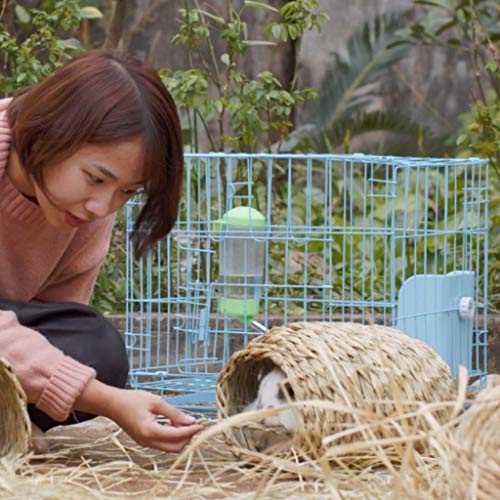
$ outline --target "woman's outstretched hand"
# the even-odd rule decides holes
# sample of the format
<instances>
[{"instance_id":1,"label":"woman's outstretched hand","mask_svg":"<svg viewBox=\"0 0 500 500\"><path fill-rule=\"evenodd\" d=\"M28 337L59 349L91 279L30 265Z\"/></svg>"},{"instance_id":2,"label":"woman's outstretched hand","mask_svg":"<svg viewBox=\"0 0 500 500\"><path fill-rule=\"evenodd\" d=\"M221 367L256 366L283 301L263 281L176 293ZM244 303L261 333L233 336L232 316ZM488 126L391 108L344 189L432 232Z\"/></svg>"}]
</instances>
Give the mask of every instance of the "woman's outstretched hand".
<instances>
[{"instance_id":1,"label":"woman's outstretched hand","mask_svg":"<svg viewBox=\"0 0 500 500\"><path fill-rule=\"evenodd\" d=\"M106 416L114 421L131 437L141 446L152 448L168 452L179 452L186 446L195 434L203 429L202 425L195 423L195 419L165 402L161 397L139 390L116 389L93 379L87 386L75 403L74 409L98 415ZM171 424L162 424L157 421L157 416L163 416L169 420Z\"/></svg>"}]
</instances>

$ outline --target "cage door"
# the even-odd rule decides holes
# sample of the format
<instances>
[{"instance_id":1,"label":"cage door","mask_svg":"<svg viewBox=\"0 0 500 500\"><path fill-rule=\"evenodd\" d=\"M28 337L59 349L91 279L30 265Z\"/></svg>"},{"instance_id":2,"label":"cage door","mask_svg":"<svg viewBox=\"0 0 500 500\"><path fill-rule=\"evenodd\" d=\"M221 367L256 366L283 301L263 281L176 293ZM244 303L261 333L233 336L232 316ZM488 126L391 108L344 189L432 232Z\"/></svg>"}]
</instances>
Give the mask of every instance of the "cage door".
<instances>
[{"instance_id":1,"label":"cage door","mask_svg":"<svg viewBox=\"0 0 500 500\"><path fill-rule=\"evenodd\" d=\"M474 287L475 273L470 271L456 271L443 275L415 275L405 281L399 291L396 324L396 328L410 336L422 340L431 346L443 359L450 366L453 376L456 377L458 365L464 365L471 373L472 365L473 323L474 315Z\"/></svg>"}]
</instances>

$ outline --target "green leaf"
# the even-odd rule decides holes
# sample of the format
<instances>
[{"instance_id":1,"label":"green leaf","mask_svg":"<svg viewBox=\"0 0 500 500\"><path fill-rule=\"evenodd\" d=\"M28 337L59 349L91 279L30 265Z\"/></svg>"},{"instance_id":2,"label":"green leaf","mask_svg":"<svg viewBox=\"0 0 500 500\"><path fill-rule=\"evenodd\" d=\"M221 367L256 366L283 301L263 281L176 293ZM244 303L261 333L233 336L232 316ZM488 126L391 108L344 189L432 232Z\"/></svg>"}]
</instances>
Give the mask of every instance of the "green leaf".
<instances>
[{"instance_id":1,"label":"green leaf","mask_svg":"<svg viewBox=\"0 0 500 500\"><path fill-rule=\"evenodd\" d=\"M79 40L75 38L70 38L68 39L62 40L58 40L57 42L57 46L62 49L69 49L82 50L82 46Z\"/></svg>"},{"instance_id":2,"label":"green leaf","mask_svg":"<svg viewBox=\"0 0 500 500\"><path fill-rule=\"evenodd\" d=\"M266 4L260 2L248 0L244 0L244 6L246 7L250 7L262 9L267 10L273 12L279 13L279 9L276 8Z\"/></svg>"},{"instance_id":3,"label":"green leaf","mask_svg":"<svg viewBox=\"0 0 500 500\"><path fill-rule=\"evenodd\" d=\"M191 129L187 129L183 128L182 131L182 141L184 145L189 145L191 140L192 134L192 133Z\"/></svg>"},{"instance_id":4,"label":"green leaf","mask_svg":"<svg viewBox=\"0 0 500 500\"><path fill-rule=\"evenodd\" d=\"M417 0L413 2L416 5L429 6L433 7L449 12L447 8L439 3L434 1L426 0Z\"/></svg>"},{"instance_id":5,"label":"green leaf","mask_svg":"<svg viewBox=\"0 0 500 500\"><path fill-rule=\"evenodd\" d=\"M458 47L462 46L462 42L459 39L455 38L451 38L446 40L446 44L451 47Z\"/></svg>"},{"instance_id":6,"label":"green leaf","mask_svg":"<svg viewBox=\"0 0 500 500\"><path fill-rule=\"evenodd\" d=\"M31 17L29 13L25 8L18 4L15 7L15 12L16 16L20 23L25 24L30 23L31 19Z\"/></svg>"},{"instance_id":7,"label":"green leaf","mask_svg":"<svg viewBox=\"0 0 500 500\"><path fill-rule=\"evenodd\" d=\"M447 22L442 25L436 30L435 35L438 36L449 29L453 27L457 24L455 19L453 19Z\"/></svg>"},{"instance_id":8,"label":"green leaf","mask_svg":"<svg viewBox=\"0 0 500 500\"><path fill-rule=\"evenodd\" d=\"M424 26L420 24L416 24L412 26L411 27L411 31L418 34L422 34L426 31Z\"/></svg>"},{"instance_id":9,"label":"green leaf","mask_svg":"<svg viewBox=\"0 0 500 500\"><path fill-rule=\"evenodd\" d=\"M281 35L282 29L281 25L277 24L274 24L272 27L271 31L273 36L277 39L279 39Z\"/></svg>"},{"instance_id":10,"label":"green leaf","mask_svg":"<svg viewBox=\"0 0 500 500\"><path fill-rule=\"evenodd\" d=\"M214 106L217 111L217 112L222 113L222 112L224 108L223 103L219 100L215 100L213 104L214 104Z\"/></svg>"},{"instance_id":11,"label":"green leaf","mask_svg":"<svg viewBox=\"0 0 500 500\"><path fill-rule=\"evenodd\" d=\"M388 50L398 46L407 45L413 44L414 43L410 40L402 39L395 41L387 45L386 47Z\"/></svg>"},{"instance_id":12,"label":"green leaf","mask_svg":"<svg viewBox=\"0 0 500 500\"><path fill-rule=\"evenodd\" d=\"M247 40L242 42L244 46L275 46L278 45L274 42L269 41L253 40Z\"/></svg>"},{"instance_id":13,"label":"green leaf","mask_svg":"<svg viewBox=\"0 0 500 500\"><path fill-rule=\"evenodd\" d=\"M102 13L98 8L90 6L88 6L80 8L80 14L82 18L87 19L99 19L103 17Z\"/></svg>"},{"instance_id":14,"label":"green leaf","mask_svg":"<svg viewBox=\"0 0 500 500\"><path fill-rule=\"evenodd\" d=\"M496 61L490 61L485 65L485 69L490 72L494 72L497 71L498 67L498 65Z\"/></svg>"},{"instance_id":15,"label":"green leaf","mask_svg":"<svg viewBox=\"0 0 500 500\"><path fill-rule=\"evenodd\" d=\"M229 54L225 53L223 54L222 54L220 58L222 62L223 63L228 66L230 65L230 59Z\"/></svg>"},{"instance_id":16,"label":"green leaf","mask_svg":"<svg viewBox=\"0 0 500 500\"><path fill-rule=\"evenodd\" d=\"M220 25L224 25L227 23L226 22L223 18L210 13L210 12L205 11L200 9L198 9L198 12L207 17L218 23Z\"/></svg>"}]
</instances>

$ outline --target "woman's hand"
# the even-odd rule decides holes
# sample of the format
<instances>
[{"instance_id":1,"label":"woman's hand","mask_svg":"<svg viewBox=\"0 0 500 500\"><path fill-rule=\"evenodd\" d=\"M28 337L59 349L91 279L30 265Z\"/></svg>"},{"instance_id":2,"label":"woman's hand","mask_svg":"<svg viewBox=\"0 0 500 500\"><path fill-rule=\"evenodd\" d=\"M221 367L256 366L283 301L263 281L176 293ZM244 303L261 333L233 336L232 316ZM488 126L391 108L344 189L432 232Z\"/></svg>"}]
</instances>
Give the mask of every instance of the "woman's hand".
<instances>
[{"instance_id":1,"label":"woman's hand","mask_svg":"<svg viewBox=\"0 0 500 500\"><path fill-rule=\"evenodd\" d=\"M110 414L112 419L140 445L168 452L179 452L188 444L194 434L202 430L203 426L194 423L195 419L166 403L161 397L139 390L121 390L121 394L111 403L112 409ZM164 416L170 420L171 425L161 424L156 421L156 415Z\"/></svg>"},{"instance_id":2,"label":"woman's hand","mask_svg":"<svg viewBox=\"0 0 500 500\"><path fill-rule=\"evenodd\" d=\"M168 452L179 452L188 444L194 434L202 430L204 426L194 423L195 419L168 404L160 397L141 390L126 390L112 387L93 379L87 386L75 403L74 409L98 415L105 416L113 420L140 445ZM170 420L170 425L157 423L156 416L164 416Z\"/></svg>"}]
</instances>

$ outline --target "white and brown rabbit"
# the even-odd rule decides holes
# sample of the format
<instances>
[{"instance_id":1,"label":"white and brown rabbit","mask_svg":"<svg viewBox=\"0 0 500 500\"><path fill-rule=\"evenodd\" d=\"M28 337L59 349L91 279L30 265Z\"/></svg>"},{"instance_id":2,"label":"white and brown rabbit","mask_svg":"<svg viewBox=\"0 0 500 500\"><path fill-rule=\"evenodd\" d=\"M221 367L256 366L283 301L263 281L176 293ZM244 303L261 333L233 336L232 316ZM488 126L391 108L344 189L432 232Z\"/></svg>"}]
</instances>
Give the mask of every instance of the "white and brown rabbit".
<instances>
[{"instance_id":1,"label":"white and brown rabbit","mask_svg":"<svg viewBox=\"0 0 500 500\"><path fill-rule=\"evenodd\" d=\"M259 388L255 400L245 407L244 412L255 410L264 410L270 408L274 408L287 404L289 400L294 400L294 395L292 389L287 381L285 373L279 367L274 367L271 371L262 377L259 382ZM273 428L280 425L289 431L289 435L275 434L271 432L257 431L252 431L252 438L258 450L262 450L281 443L289 441L297 429L297 420L292 409L286 409L275 415L265 417L262 422L265 427ZM285 396L284 391L286 391L288 398Z\"/></svg>"},{"instance_id":2,"label":"white and brown rabbit","mask_svg":"<svg viewBox=\"0 0 500 500\"><path fill-rule=\"evenodd\" d=\"M287 381L286 375L279 367L274 367L272 370L260 379L258 391L256 399L245 407L244 412L255 410L274 408L279 406L286 405L289 400L294 400L294 395L289 383ZM268 427L281 426L285 427L290 433L294 433L297 429L297 421L292 409L286 409L275 415L263 418L263 424ZM284 391L288 394L288 398L285 396Z\"/></svg>"}]
</instances>

